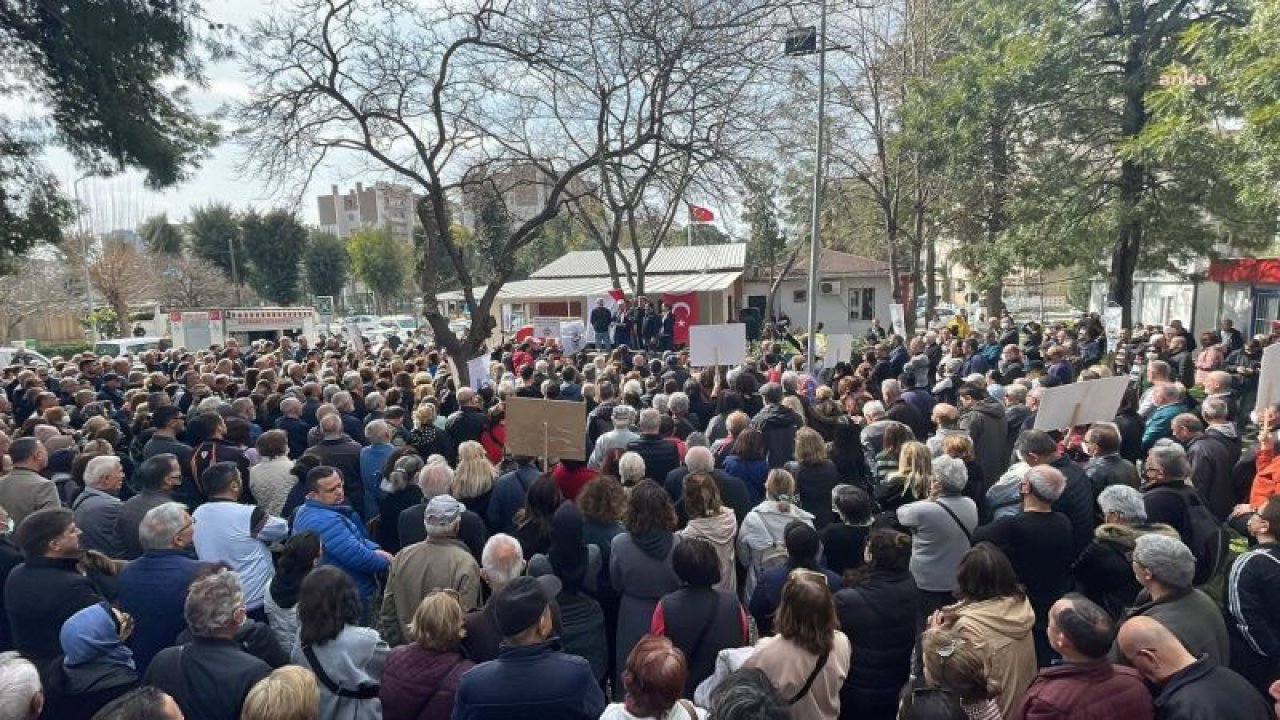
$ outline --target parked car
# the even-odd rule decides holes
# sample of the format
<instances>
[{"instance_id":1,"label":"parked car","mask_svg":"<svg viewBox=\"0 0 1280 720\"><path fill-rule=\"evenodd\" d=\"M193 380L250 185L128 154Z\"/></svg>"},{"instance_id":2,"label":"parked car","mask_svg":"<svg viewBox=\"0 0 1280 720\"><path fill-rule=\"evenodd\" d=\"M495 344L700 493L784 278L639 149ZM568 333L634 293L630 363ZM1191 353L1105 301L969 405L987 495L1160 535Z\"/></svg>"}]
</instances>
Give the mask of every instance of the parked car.
<instances>
[{"instance_id":1,"label":"parked car","mask_svg":"<svg viewBox=\"0 0 1280 720\"><path fill-rule=\"evenodd\" d=\"M0 347L0 367L7 367L13 365L18 365L42 367L50 367L51 363L49 359L39 352L21 347L14 347Z\"/></svg>"},{"instance_id":2,"label":"parked car","mask_svg":"<svg viewBox=\"0 0 1280 720\"><path fill-rule=\"evenodd\" d=\"M121 357L133 357L148 350L161 348L166 339L158 337L131 337L103 340L98 341L94 346L94 353L99 356L106 356L114 358Z\"/></svg>"}]
</instances>

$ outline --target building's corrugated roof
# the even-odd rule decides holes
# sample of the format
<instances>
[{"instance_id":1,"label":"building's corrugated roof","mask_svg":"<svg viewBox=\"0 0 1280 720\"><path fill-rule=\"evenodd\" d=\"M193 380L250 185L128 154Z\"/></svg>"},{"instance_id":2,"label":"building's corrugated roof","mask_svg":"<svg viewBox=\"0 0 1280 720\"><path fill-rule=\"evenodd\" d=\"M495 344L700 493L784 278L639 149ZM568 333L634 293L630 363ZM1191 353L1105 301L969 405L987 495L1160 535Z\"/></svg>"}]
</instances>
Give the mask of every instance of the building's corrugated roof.
<instances>
[{"instance_id":1,"label":"building's corrugated roof","mask_svg":"<svg viewBox=\"0 0 1280 720\"><path fill-rule=\"evenodd\" d=\"M872 277L887 276L889 272L889 263L880 260L827 248L822 248L818 266L820 277ZM808 273L808 251L801 253L787 275L787 279L805 277ZM757 280L770 277L770 271L766 265L751 268L750 277ZM784 263L779 263L775 266L774 273L782 271Z\"/></svg>"},{"instance_id":2,"label":"building's corrugated roof","mask_svg":"<svg viewBox=\"0 0 1280 720\"><path fill-rule=\"evenodd\" d=\"M499 301L533 301L545 299L572 299L605 294L612 288L610 280L605 278L573 278L561 279L541 278L507 282L497 295ZM646 275L645 293L652 297L662 293L706 292L723 290L731 287L742 272L718 272L693 274L656 276ZM459 290L439 294L438 299L442 301L461 301L463 296Z\"/></svg>"},{"instance_id":3,"label":"building's corrugated roof","mask_svg":"<svg viewBox=\"0 0 1280 720\"><path fill-rule=\"evenodd\" d=\"M663 247L656 252L646 271L646 277L670 274L734 271L741 272L745 267L745 243L715 245ZM603 252L596 250L571 252L534 272L531 276L536 279L557 278L608 278L609 272Z\"/></svg>"}]
</instances>

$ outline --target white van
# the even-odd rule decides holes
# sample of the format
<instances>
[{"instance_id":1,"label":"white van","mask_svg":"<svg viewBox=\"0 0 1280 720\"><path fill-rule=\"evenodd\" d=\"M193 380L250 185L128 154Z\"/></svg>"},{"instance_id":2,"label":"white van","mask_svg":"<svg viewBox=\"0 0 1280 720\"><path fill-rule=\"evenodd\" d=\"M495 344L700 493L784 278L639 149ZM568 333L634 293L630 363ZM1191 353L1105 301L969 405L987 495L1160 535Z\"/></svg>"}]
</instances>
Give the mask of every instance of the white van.
<instances>
[{"instance_id":1,"label":"white van","mask_svg":"<svg viewBox=\"0 0 1280 720\"><path fill-rule=\"evenodd\" d=\"M133 357L152 349L159 349L164 338L154 337L132 337L98 341L94 346L94 353L99 356L107 356L112 358L123 357Z\"/></svg>"},{"instance_id":2,"label":"white van","mask_svg":"<svg viewBox=\"0 0 1280 720\"><path fill-rule=\"evenodd\" d=\"M51 362L46 356L33 350L19 347L0 347L0 367L6 367L17 364L41 367L51 367ZM19 352L24 352L25 358L19 358Z\"/></svg>"}]
</instances>

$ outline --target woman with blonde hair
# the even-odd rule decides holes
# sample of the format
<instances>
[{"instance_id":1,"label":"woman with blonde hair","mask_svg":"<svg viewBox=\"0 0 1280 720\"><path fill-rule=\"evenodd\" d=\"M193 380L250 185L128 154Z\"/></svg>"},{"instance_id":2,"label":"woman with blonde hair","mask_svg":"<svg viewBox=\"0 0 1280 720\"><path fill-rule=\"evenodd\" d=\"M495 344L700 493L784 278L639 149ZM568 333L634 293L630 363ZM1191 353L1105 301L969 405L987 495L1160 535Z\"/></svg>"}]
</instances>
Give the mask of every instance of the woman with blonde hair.
<instances>
[{"instance_id":1,"label":"woman with blonde hair","mask_svg":"<svg viewBox=\"0 0 1280 720\"><path fill-rule=\"evenodd\" d=\"M688 518L687 525L677 533L684 539L701 539L707 541L715 549L720 568L720 580L715 585L715 589L736 593L735 542L738 524L733 510L723 505L713 476L706 472L696 472L685 477L683 492L684 509Z\"/></svg>"},{"instance_id":2,"label":"woman with blonde hair","mask_svg":"<svg viewBox=\"0 0 1280 720\"><path fill-rule=\"evenodd\" d=\"M308 669L295 665L286 665L276 669L253 686L246 697L241 710L241 720L317 720L319 716L319 693L315 674Z\"/></svg>"},{"instance_id":3,"label":"woman with blonde hair","mask_svg":"<svg viewBox=\"0 0 1280 720\"><path fill-rule=\"evenodd\" d=\"M985 478L981 467L976 460L976 451L972 440L967 434L947 435L942 444L943 454L962 461L966 467L967 481L963 494L973 500L978 507L981 515L985 516L984 509L985 491L986 487Z\"/></svg>"},{"instance_id":4,"label":"woman with blonde hair","mask_svg":"<svg viewBox=\"0 0 1280 720\"><path fill-rule=\"evenodd\" d=\"M481 518L487 518L488 506L497 475L497 470L490 461L484 447L477 441L465 441L458 446L458 460L454 472L452 495Z\"/></svg>"},{"instance_id":5,"label":"woman with blonde hair","mask_svg":"<svg viewBox=\"0 0 1280 720\"><path fill-rule=\"evenodd\" d=\"M476 664L460 654L461 643L466 634L464 623L465 614L456 594L453 590L437 590L427 595L418 606L408 627L410 643L396 648L388 655L382 677L380 695L384 720L448 720L452 714L456 689L461 676Z\"/></svg>"},{"instance_id":6,"label":"woman with blonde hair","mask_svg":"<svg viewBox=\"0 0 1280 720\"><path fill-rule=\"evenodd\" d=\"M795 479L799 505L814 516L813 526L820 531L835 520L830 499L835 486L839 484L840 478L835 464L829 459L826 444L820 433L813 429L805 427L796 431L794 447L794 459L785 466Z\"/></svg>"},{"instance_id":7,"label":"woman with blonde hair","mask_svg":"<svg viewBox=\"0 0 1280 720\"><path fill-rule=\"evenodd\" d=\"M928 498L933 477L932 453L925 444L917 441L910 441L903 444L899 452L898 469L887 476L885 483L888 487L877 493L882 501L886 498L899 498L895 501L888 504L895 506Z\"/></svg>"},{"instance_id":8,"label":"woman with blonde hair","mask_svg":"<svg viewBox=\"0 0 1280 720\"><path fill-rule=\"evenodd\" d=\"M777 690L791 706L794 718L836 720L840 713L841 689L848 674L851 661L851 646L847 637L840 631L833 599L824 574L798 568L791 573L783 588L780 604L775 616L775 635L757 641L753 655L743 664L743 668L759 668L769 676Z\"/></svg>"},{"instance_id":9,"label":"woman with blonde hair","mask_svg":"<svg viewBox=\"0 0 1280 720\"><path fill-rule=\"evenodd\" d=\"M737 542L737 561L748 568L744 597L750 597L760 575L771 568L784 564L787 559L784 537L786 526L796 519L813 526L813 515L795 504L795 483L793 475L781 468L770 471L766 481L766 498L748 513L742 523Z\"/></svg>"},{"instance_id":10,"label":"woman with blonde hair","mask_svg":"<svg viewBox=\"0 0 1280 720\"><path fill-rule=\"evenodd\" d=\"M925 632L921 639L921 652L925 678L930 685L941 687L958 697L968 720L1000 720L1003 716L995 700L1000 694L1000 684L987 678L986 655L974 642L950 630L935 628Z\"/></svg>"},{"instance_id":11,"label":"woman with blonde hair","mask_svg":"<svg viewBox=\"0 0 1280 720\"><path fill-rule=\"evenodd\" d=\"M434 454L438 454L446 458L450 463L454 462L457 456L453 441L448 434L436 424L437 416L437 409L433 402L420 402L413 413L414 427L410 434L410 442L415 448L420 457L429 457Z\"/></svg>"}]
</instances>

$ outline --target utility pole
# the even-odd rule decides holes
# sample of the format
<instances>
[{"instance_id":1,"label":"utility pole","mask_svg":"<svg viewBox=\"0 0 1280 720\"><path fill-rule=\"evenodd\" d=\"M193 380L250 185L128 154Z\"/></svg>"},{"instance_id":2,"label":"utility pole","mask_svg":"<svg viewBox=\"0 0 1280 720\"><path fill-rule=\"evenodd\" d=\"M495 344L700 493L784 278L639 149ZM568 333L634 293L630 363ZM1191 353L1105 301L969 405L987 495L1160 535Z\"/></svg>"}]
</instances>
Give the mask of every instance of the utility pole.
<instances>
[{"instance_id":1,"label":"utility pole","mask_svg":"<svg viewBox=\"0 0 1280 720\"><path fill-rule=\"evenodd\" d=\"M90 173L86 173L73 182L73 193L77 208L77 224L82 244L82 264L84 271L84 277L86 297L86 319L88 327L90 343L95 344L98 338L96 325L92 319L94 308L93 294L89 266L90 261L89 246L89 231L85 226L83 208L80 200L79 187L81 182L94 176ZM127 322L127 318L119 320L122 329Z\"/></svg>"},{"instance_id":2,"label":"utility pole","mask_svg":"<svg viewBox=\"0 0 1280 720\"><path fill-rule=\"evenodd\" d=\"M824 182L826 75L826 39L828 0L820 0L819 24L816 31L811 27L791 31L786 38L785 51L789 56L818 53L818 79L817 124L811 219L811 229L807 292L806 371L813 373L816 365L817 290L820 253L820 219Z\"/></svg>"},{"instance_id":3,"label":"utility pole","mask_svg":"<svg viewBox=\"0 0 1280 720\"><path fill-rule=\"evenodd\" d=\"M238 308L241 304L241 291L237 268L234 244L235 240L235 235L228 235L228 247L229 251L231 272L234 291L235 304Z\"/></svg>"}]
</instances>

